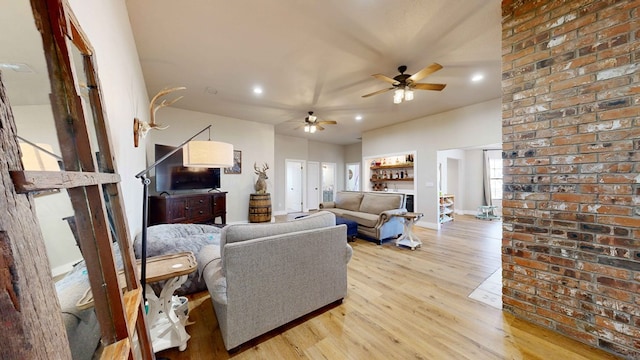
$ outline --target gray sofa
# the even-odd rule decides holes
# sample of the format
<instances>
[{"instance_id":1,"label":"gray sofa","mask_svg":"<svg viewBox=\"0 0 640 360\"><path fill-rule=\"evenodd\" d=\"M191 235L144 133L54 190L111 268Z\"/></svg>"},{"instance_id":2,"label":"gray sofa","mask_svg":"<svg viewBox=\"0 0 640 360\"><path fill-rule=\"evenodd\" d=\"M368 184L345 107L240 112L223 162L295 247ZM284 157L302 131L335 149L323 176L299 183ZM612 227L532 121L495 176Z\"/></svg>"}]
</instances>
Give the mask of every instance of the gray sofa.
<instances>
[{"instance_id":1,"label":"gray sofa","mask_svg":"<svg viewBox=\"0 0 640 360\"><path fill-rule=\"evenodd\" d=\"M220 237L220 246L212 245L205 246L197 255L199 269L209 290L226 349L231 350L256 337L320 308L343 299L347 292L347 264L353 252L347 242L345 225L335 225L335 214L321 211L306 217L282 223L231 224L223 228Z\"/></svg>"},{"instance_id":2,"label":"gray sofa","mask_svg":"<svg viewBox=\"0 0 640 360\"><path fill-rule=\"evenodd\" d=\"M358 233L378 241L381 245L383 240L401 235L403 231L403 225L402 218L393 216L395 214L402 214L408 212L405 208L405 195L401 193L340 191L336 195L335 201L331 202L324 202L319 205L320 209L332 212L336 215L354 221L358 223Z\"/></svg>"}]
</instances>

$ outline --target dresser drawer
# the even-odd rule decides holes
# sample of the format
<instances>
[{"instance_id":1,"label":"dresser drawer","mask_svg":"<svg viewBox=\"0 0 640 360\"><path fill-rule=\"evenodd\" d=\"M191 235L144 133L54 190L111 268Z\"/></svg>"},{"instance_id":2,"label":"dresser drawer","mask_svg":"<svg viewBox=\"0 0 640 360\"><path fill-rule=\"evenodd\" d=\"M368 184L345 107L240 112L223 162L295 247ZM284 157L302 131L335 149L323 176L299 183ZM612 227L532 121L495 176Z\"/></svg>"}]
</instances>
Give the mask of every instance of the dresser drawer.
<instances>
[{"instance_id":1,"label":"dresser drawer","mask_svg":"<svg viewBox=\"0 0 640 360\"><path fill-rule=\"evenodd\" d=\"M190 208L207 207L211 208L211 197L209 196L198 196L196 197L188 198L187 200L187 204Z\"/></svg>"},{"instance_id":2,"label":"dresser drawer","mask_svg":"<svg viewBox=\"0 0 640 360\"><path fill-rule=\"evenodd\" d=\"M189 219L193 222L197 222L211 218L212 212L211 206L199 206L201 205L194 207L189 209Z\"/></svg>"}]
</instances>

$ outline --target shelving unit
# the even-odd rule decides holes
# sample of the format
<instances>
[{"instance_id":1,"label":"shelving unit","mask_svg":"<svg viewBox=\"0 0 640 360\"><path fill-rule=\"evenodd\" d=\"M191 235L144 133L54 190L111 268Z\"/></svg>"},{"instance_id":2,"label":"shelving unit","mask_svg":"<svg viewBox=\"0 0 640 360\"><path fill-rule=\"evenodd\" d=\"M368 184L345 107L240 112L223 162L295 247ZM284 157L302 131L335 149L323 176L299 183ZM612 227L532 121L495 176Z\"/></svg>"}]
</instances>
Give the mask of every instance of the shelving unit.
<instances>
[{"instance_id":1,"label":"shelving unit","mask_svg":"<svg viewBox=\"0 0 640 360\"><path fill-rule=\"evenodd\" d=\"M446 194L439 196L439 221L441 224L449 222L454 220L454 195L450 194Z\"/></svg>"},{"instance_id":2,"label":"shelving unit","mask_svg":"<svg viewBox=\"0 0 640 360\"><path fill-rule=\"evenodd\" d=\"M408 155L405 156L397 156L378 159L374 160L370 167L371 174L370 181L371 182L373 191L384 191L387 184L391 182L396 183L410 183L412 186L414 179L414 162L409 160L413 158Z\"/></svg>"}]
</instances>

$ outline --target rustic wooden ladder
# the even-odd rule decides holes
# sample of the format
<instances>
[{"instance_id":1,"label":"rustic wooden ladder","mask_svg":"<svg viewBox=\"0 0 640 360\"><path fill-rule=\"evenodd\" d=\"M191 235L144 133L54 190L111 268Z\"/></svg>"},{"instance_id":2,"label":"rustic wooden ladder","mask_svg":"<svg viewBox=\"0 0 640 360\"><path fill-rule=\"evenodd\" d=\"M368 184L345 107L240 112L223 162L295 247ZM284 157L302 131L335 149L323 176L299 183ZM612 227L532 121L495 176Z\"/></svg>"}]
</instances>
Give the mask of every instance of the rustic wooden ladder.
<instances>
[{"instance_id":1,"label":"rustic wooden ladder","mask_svg":"<svg viewBox=\"0 0 640 360\"><path fill-rule=\"evenodd\" d=\"M144 359L155 359L146 322L144 304L140 282L126 221L120 185L120 177L117 172L102 105L100 86L95 65L94 52L65 0L30 0L38 29L41 33L52 89L51 102L64 165L64 172L9 171L17 193L27 193L49 189L67 189L73 207L78 239L87 267L96 313L101 329L101 341L103 346L102 359L134 359L134 352L141 354ZM112 243L114 236L118 242L123 262L126 285L124 293L119 285Z\"/></svg>"}]
</instances>

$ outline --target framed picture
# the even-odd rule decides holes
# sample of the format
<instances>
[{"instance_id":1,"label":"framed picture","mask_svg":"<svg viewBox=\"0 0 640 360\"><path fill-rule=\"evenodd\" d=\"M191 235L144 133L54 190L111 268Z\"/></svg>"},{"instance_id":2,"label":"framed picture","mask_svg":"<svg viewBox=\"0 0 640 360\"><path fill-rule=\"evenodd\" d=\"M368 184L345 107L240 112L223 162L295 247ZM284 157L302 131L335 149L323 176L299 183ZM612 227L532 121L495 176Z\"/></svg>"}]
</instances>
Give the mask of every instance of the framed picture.
<instances>
[{"instance_id":1,"label":"framed picture","mask_svg":"<svg viewBox=\"0 0 640 360\"><path fill-rule=\"evenodd\" d=\"M231 167L224 168L224 174L241 174L242 166L241 168L242 162L242 158L241 151L239 150L234 150L234 159L233 166Z\"/></svg>"}]
</instances>

